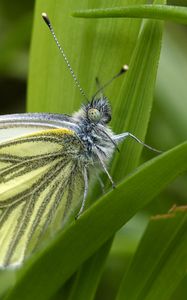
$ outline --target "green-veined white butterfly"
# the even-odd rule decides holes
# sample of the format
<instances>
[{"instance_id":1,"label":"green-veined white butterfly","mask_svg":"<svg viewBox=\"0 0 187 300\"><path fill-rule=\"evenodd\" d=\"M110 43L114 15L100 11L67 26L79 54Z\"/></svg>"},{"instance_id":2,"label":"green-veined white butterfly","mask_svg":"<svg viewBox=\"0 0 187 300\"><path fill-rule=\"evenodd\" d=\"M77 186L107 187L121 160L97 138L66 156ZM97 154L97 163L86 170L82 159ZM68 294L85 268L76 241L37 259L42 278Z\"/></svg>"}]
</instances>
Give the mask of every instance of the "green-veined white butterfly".
<instances>
[{"instance_id":1,"label":"green-veined white butterfly","mask_svg":"<svg viewBox=\"0 0 187 300\"><path fill-rule=\"evenodd\" d=\"M9 266L14 267L21 264L26 254L32 252L40 238L47 228L61 225L68 213L79 206L79 216L84 209L88 187L88 174L91 167L100 166L108 176L113 186L113 181L105 165L110 159L118 143L129 137L151 149L157 151L153 148L143 143L131 133L127 132L115 135L107 125L111 118L111 109L107 98L102 95L97 97L98 91L93 97L91 101L82 106L80 110L71 116L59 114L35 113L20 114L0 116L0 269ZM55 40L81 93L86 97L57 39L47 15L43 14L44 19L50 29ZM126 65L123 70L117 76L127 70ZM103 90L104 85L99 91Z\"/></svg>"}]
</instances>

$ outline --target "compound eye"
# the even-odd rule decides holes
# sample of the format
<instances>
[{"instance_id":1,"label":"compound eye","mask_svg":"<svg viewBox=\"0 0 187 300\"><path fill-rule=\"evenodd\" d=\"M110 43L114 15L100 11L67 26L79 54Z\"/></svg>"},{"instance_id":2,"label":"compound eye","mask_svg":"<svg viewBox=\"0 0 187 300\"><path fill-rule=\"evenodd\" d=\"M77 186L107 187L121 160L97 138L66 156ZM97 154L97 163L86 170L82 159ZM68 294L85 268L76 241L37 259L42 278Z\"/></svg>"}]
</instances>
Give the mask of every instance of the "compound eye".
<instances>
[{"instance_id":1,"label":"compound eye","mask_svg":"<svg viewBox=\"0 0 187 300\"><path fill-rule=\"evenodd\" d=\"M98 109L92 108L91 107L88 111L88 116L89 120L95 123L99 122L101 118L101 114Z\"/></svg>"}]
</instances>

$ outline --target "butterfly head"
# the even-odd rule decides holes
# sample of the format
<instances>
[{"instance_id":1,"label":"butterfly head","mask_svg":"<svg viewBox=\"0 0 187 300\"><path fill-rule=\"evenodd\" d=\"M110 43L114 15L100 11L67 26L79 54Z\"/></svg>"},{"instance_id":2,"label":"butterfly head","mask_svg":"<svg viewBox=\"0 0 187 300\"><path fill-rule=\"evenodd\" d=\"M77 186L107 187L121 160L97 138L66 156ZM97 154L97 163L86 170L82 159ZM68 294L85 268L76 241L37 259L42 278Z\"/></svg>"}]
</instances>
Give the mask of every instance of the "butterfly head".
<instances>
[{"instance_id":1,"label":"butterfly head","mask_svg":"<svg viewBox=\"0 0 187 300\"><path fill-rule=\"evenodd\" d=\"M110 122L111 118L111 108L107 98L105 97L101 97L99 98L95 98L90 102L84 106L84 110L86 114L86 117L89 122L93 124L97 124L100 123L104 125Z\"/></svg>"}]
</instances>

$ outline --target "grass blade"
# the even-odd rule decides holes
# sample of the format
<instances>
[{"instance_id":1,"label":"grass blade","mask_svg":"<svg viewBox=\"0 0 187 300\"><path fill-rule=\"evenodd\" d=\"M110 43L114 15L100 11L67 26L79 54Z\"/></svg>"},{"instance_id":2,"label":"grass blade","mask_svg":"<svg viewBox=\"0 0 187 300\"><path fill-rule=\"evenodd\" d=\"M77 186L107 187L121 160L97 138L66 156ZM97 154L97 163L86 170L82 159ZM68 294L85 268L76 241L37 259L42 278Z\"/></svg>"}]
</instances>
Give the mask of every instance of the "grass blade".
<instances>
[{"instance_id":1,"label":"grass blade","mask_svg":"<svg viewBox=\"0 0 187 300\"><path fill-rule=\"evenodd\" d=\"M185 7L173 6L166 5L168 6L156 4L154 5L148 5L144 4L146 5L136 5L138 6L131 5L124 7L107 8L101 9L97 9L79 10L74 12L73 15L74 17L85 18L143 18L158 19L162 20L175 22L183 24L187 24L187 8Z\"/></svg>"}]
</instances>

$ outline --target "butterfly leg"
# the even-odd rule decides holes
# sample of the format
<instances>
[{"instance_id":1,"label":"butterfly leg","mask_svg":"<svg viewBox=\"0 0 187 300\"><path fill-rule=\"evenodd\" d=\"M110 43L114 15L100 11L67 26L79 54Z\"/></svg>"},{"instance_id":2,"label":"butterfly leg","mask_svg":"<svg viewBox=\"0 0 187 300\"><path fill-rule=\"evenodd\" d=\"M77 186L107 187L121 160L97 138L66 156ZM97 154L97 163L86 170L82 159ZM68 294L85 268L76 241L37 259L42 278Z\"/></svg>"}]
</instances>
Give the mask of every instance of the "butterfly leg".
<instances>
[{"instance_id":1,"label":"butterfly leg","mask_svg":"<svg viewBox=\"0 0 187 300\"><path fill-rule=\"evenodd\" d=\"M146 144L142 141L136 137L136 136L129 132L126 132L113 136L113 141L118 143L123 141L128 137L132 138L133 139L140 144L149 149L153 151L158 153L162 153L162 151L156 149Z\"/></svg>"},{"instance_id":2,"label":"butterfly leg","mask_svg":"<svg viewBox=\"0 0 187 300\"><path fill-rule=\"evenodd\" d=\"M108 171L104 162L100 154L98 149L95 147L95 150L99 160L101 164L101 166L102 166L110 181L112 185L112 188L115 188L115 184L111 176Z\"/></svg>"},{"instance_id":3,"label":"butterfly leg","mask_svg":"<svg viewBox=\"0 0 187 300\"><path fill-rule=\"evenodd\" d=\"M87 169L85 166L83 171L84 185L84 193L82 202L81 207L76 217L77 220L82 213L84 209L86 201L88 190L88 174Z\"/></svg>"}]
</instances>

